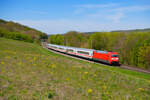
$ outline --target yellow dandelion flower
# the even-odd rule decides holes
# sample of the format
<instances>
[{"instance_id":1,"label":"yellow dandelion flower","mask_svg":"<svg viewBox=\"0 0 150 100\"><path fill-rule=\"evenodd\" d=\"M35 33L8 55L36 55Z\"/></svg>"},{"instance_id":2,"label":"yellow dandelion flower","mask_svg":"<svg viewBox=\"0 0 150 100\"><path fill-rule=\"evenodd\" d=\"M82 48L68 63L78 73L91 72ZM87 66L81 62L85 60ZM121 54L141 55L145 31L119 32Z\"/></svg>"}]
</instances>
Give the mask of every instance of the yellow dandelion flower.
<instances>
[{"instance_id":1,"label":"yellow dandelion flower","mask_svg":"<svg viewBox=\"0 0 150 100\"><path fill-rule=\"evenodd\" d=\"M107 88L106 85L103 85L103 89L106 89Z\"/></svg>"},{"instance_id":2,"label":"yellow dandelion flower","mask_svg":"<svg viewBox=\"0 0 150 100\"><path fill-rule=\"evenodd\" d=\"M18 65L22 65L21 61L20 63L19 61Z\"/></svg>"},{"instance_id":3,"label":"yellow dandelion flower","mask_svg":"<svg viewBox=\"0 0 150 100\"><path fill-rule=\"evenodd\" d=\"M32 60L29 61L32 62Z\"/></svg>"},{"instance_id":4,"label":"yellow dandelion flower","mask_svg":"<svg viewBox=\"0 0 150 100\"><path fill-rule=\"evenodd\" d=\"M138 88L138 90L143 91L145 90L142 88Z\"/></svg>"},{"instance_id":5,"label":"yellow dandelion flower","mask_svg":"<svg viewBox=\"0 0 150 100\"><path fill-rule=\"evenodd\" d=\"M147 81L150 83L150 80Z\"/></svg>"},{"instance_id":6,"label":"yellow dandelion flower","mask_svg":"<svg viewBox=\"0 0 150 100\"><path fill-rule=\"evenodd\" d=\"M50 69L49 71L48 69L48 73L51 73Z\"/></svg>"},{"instance_id":7,"label":"yellow dandelion flower","mask_svg":"<svg viewBox=\"0 0 150 100\"><path fill-rule=\"evenodd\" d=\"M108 95L109 93L107 90L106 94Z\"/></svg>"},{"instance_id":8,"label":"yellow dandelion flower","mask_svg":"<svg viewBox=\"0 0 150 100\"><path fill-rule=\"evenodd\" d=\"M94 74L95 77L98 75Z\"/></svg>"},{"instance_id":9,"label":"yellow dandelion flower","mask_svg":"<svg viewBox=\"0 0 150 100\"><path fill-rule=\"evenodd\" d=\"M36 60L36 57L34 57L33 60Z\"/></svg>"},{"instance_id":10,"label":"yellow dandelion flower","mask_svg":"<svg viewBox=\"0 0 150 100\"><path fill-rule=\"evenodd\" d=\"M10 56L6 57L9 59L10 59Z\"/></svg>"},{"instance_id":11,"label":"yellow dandelion flower","mask_svg":"<svg viewBox=\"0 0 150 100\"><path fill-rule=\"evenodd\" d=\"M51 65L52 68L56 68L56 65L54 64Z\"/></svg>"},{"instance_id":12,"label":"yellow dandelion flower","mask_svg":"<svg viewBox=\"0 0 150 100\"><path fill-rule=\"evenodd\" d=\"M84 74L88 74L88 72L84 72Z\"/></svg>"},{"instance_id":13,"label":"yellow dandelion flower","mask_svg":"<svg viewBox=\"0 0 150 100\"><path fill-rule=\"evenodd\" d=\"M67 78L65 79L68 81L71 79Z\"/></svg>"},{"instance_id":14,"label":"yellow dandelion flower","mask_svg":"<svg viewBox=\"0 0 150 100\"><path fill-rule=\"evenodd\" d=\"M92 93L94 91L92 89L88 89L88 93Z\"/></svg>"},{"instance_id":15,"label":"yellow dandelion flower","mask_svg":"<svg viewBox=\"0 0 150 100\"><path fill-rule=\"evenodd\" d=\"M5 64L6 63L2 61L1 64Z\"/></svg>"}]
</instances>

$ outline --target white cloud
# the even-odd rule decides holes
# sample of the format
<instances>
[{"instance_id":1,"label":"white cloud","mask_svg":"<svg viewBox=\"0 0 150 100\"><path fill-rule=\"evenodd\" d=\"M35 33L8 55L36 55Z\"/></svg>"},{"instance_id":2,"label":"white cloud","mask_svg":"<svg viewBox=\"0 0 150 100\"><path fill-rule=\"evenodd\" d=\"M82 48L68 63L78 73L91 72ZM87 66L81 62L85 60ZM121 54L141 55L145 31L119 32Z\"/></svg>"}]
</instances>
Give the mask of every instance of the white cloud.
<instances>
[{"instance_id":1,"label":"white cloud","mask_svg":"<svg viewBox=\"0 0 150 100\"><path fill-rule=\"evenodd\" d=\"M110 4L89 4L77 5L74 7L83 8L104 8L117 6L119 4L112 3L108 3Z\"/></svg>"},{"instance_id":2,"label":"white cloud","mask_svg":"<svg viewBox=\"0 0 150 100\"><path fill-rule=\"evenodd\" d=\"M112 11L126 12L137 11L139 11L150 10L150 6L148 5L145 5L141 6L134 6L120 7L112 9Z\"/></svg>"},{"instance_id":3,"label":"white cloud","mask_svg":"<svg viewBox=\"0 0 150 100\"><path fill-rule=\"evenodd\" d=\"M115 8L113 7L120 5L116 3L109 3L107 4L87 4L77 5L73 6L76 8L74 12L74 14L82 14L89 11L89 10L93 10L93 12L97 11L97 10L101 11L99 10L103 11L104 9L107 10L105 9Z\"/></svg>"},{"instance_id":4,"label":"white cloud","mask_svg":"<svg viewBox=\"0 0 150 100\"><path fill-rule=\"evenodd\" d=\"M118 12L112 15L107 16L105 17L111 20L115 23L119 23L123 17L125 17L124 13L120 12Z\"/></svg>"},{"instance_id":5,"label":"white cloud","mask_svg":"<svg viewBox=\"0 0 150 100\"><path fill-rule=\"evenodd\" d=\"M150 6L144 5L146 6L135 6L121 7L116 8L109 10L113 12L115 12L111 15L107 16L108 19L112 19L112 21L117 23L121 21L122 18L127 17L127 14L126 13L130 12L134 12L132 13L136 12L148 10L150 10Z\"/></svg>"},{"instance_id":6,"label":"white cloud","mask_svg":"<svg viewBox=\"0 0 150 100\"><path fill-rule=\"evenodd\" d=\"M114 22L117 23L123 20L122 19L122 18L127 17L128 17L127 13L130 12L137 12L141 11L150 10L150 6L146 5L138 5L130 6L120 7L120 5L118 4L112 3L108 3L110 4L89 4L79 5L75 6L78 7L75 11L74 13L79 15L79 14L83 13L81 14L87 17L99 20L99 19L104 20L109 20ZM89 11L89 9L92 10L94 11ZM90 8L88 9L83 9L85 8Z\"/></svg>"}]
</instances>

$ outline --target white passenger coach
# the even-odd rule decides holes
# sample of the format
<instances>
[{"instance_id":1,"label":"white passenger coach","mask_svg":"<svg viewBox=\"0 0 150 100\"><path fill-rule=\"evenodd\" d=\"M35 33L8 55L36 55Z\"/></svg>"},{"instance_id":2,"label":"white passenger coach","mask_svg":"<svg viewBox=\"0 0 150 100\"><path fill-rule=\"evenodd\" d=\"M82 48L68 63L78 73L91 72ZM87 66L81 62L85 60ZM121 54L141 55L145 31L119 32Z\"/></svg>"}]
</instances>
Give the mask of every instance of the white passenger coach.
<instances>
[{"instance_id":1,"label":"white passenger coach","mask_svg":"<svg viewBox=\"0 0 150 100\"><path fill-rule=\"evenodd\" d=\"M94 50L92 49L79 48L64 46L56 45L52 44L48 44L48 48L56 50L62 52L70 54L79 56L92 59L93 54Z\"/></svg>"}]
</instances>

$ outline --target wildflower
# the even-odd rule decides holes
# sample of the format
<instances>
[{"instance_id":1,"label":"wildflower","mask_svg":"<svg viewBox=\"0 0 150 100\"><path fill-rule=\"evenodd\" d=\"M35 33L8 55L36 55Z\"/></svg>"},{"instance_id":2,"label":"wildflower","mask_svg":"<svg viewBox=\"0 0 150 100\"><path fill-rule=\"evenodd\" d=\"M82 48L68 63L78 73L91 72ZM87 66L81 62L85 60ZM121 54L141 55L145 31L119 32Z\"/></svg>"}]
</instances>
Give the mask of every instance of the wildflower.
<instances>
[{"instance_id":1,"label":"wildflower","mask_svg":"<svg viewBox=\"0 0 150 100\"><path fill-rule=\"evenodd\" d=\"M33 64L33 66L36 66L36 64Z\"/></svg>"},{"instance_id":2,"label":"wildflower","mask_svg":"<svg viewBox=\"0 0 150 100\"><path fill-rule=\"evenodd\" d=\"M52 71L48 70L49 73L52 73L50 72Z\"/></svg>"},{"instance_id":3,"label":"wildflower","mask_svg":"<svg viewBox=\"0 0 150 100\"><path fill-rule=\"evenodd\" d=\"M106 92L107 96L109 93L107 90Z\"/></svg>"},{"instance_id":4,"label":"wildflower","mask_svg":"<svg viewBox=\"0 0 150 100\"><path fill-rule=\"evenodd\" d=\"M10 59L10 56L6 57L9 59Z\"/></svg>"},{"instance_id":5,"label":"wildflower","mask_svg":"<svg viewBox=\"0 0 150 100\"><path fill-rule=\"evenodd\" d=\"M94 91L92 89L88 89L88 93L92 93Z\"/></svg>"},{"instance_id":6,"label":"wildflower","mask_svg":"<svg viewBox=\"0 0 150 100\"><path fill-rule=\"evenodd\" d=\"M51 65L52 68L56 68L56 65L54 64Z\"/></svg>"},{"instance_id":7,"label":"wildflower","mask_svg":"<svg viewBox=\"0 0 150 100\"><path fill-rule=\"evenodd\" d=\"M1 63L2 64L4 64L3 60Z\"/></svg>"},{"instance_id":8,"label":"wildflower","mask_svg":"<svg viewBox=\"0 0 150 100\"><path fill-rule=\"evenodd\" d=\"M20 63L19 61L18 65L22 65L21 61Z\"/></svg>"},{"instance_id":9,"label":"wildflower","mask_svg":"<svg viewBox=\"0 0 150 100\"><path fill-rule=\"evenodd\" d=\"M35 60L36 60L36 57L32 58Z\"/></svg>"},{"instance_id":10,"label":"wildflower","mask_svg":"<svg viewBox=\"0 0 150 100\"><path fill-rule=\"evenodd\" d=\"M145 90L142 88L138 88L138 90L143 91Z\"/></svg>"},{"instance_id":11,"label":"wildflower","mask_svg":"<svg viewBox=\"0 0 150 100\"><path fill-rule=\"evenodd\" d=\"M83 72L86 74L88 74L88 72Z\"/></svg>"},{"instance_id":12,"label":"wildflower","mask_svg":"<svg viewBox=\"0 0 150 100\"><path fill-rule=\"evenodd\" d=\"M147 81L150 83L150 80Z\"/></svg>"},{"instance_id":13,"label":"wildflower","mask_svg":"<svg viewBox=\"0 0 150 100\"><path fill-rule=\"evenodd\" d=\"M95 77L98 75L94 74Z\"/></svg>"},{"instance_id":14,"label":"wildflower","mask_svg":"<svg viewBox=\"0 0 150 100\"><path fill-rule=\"evenodd\" d=\"M65 79L68 81L71 79L67 78Z\"/></svg>"},{"instance_id":15,"label":"wildflower","mask_svg":"<svg viewBox=\"0 0 150 100\"><path fill-rule=\"evenodd\" d=\"M103 89L106 89L107 88L106 85L103 85Z\"/></svg>"}]
</instances>

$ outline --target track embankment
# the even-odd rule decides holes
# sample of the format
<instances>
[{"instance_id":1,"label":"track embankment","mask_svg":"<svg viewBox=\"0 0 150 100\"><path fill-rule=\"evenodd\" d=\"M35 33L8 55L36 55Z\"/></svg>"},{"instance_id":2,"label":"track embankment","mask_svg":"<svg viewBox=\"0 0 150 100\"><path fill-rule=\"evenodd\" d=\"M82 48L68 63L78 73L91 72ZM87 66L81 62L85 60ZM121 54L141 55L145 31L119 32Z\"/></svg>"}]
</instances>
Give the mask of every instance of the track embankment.
<instances>
[{"instance_id":1,"label":"track embankment","mask_svg":"<svg viewBox=\"0 0 150 100\"><path fill-rule=\"evenodd\" d=\"M46 42L42 42L43 49L44 48L48 50L57 54L63 55L69 57L73 58L78 59L92 63L96 63L102 65L110 66L110 65L102 63L89 60L83 58L70 55L63 53L50 49L48 49L47 44ZM129 66L127 65L120 65L119 67L123 69L125 69L137 71L139 72L146 73L150 74L150 71L148 70L138 68Z\"/></svg>"}]
</instances>

